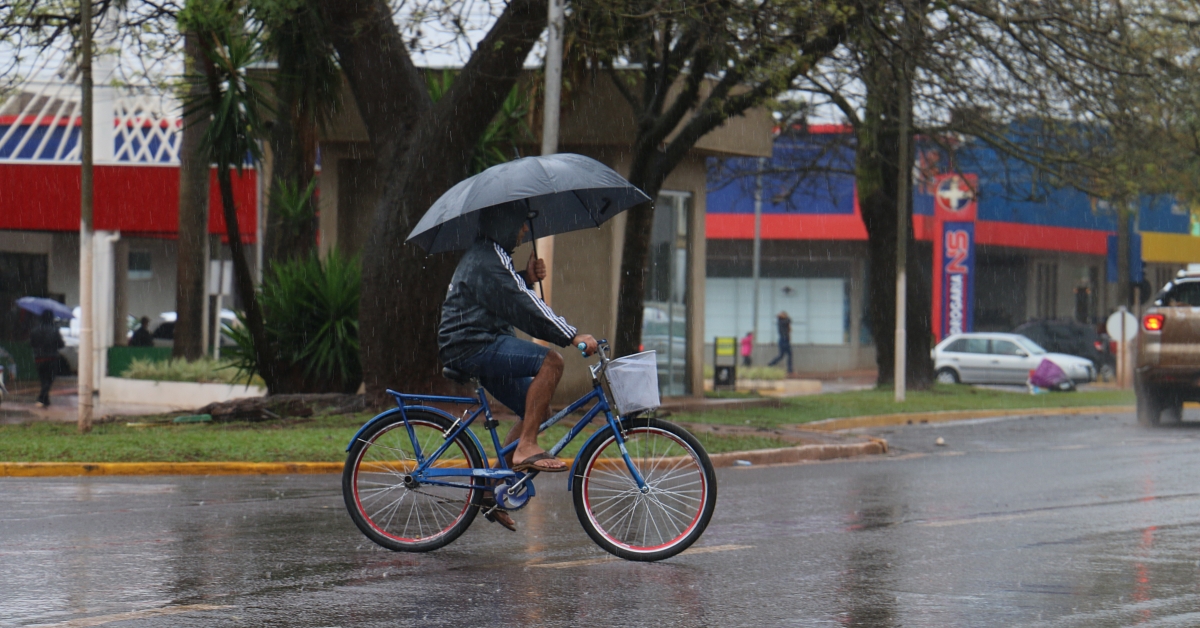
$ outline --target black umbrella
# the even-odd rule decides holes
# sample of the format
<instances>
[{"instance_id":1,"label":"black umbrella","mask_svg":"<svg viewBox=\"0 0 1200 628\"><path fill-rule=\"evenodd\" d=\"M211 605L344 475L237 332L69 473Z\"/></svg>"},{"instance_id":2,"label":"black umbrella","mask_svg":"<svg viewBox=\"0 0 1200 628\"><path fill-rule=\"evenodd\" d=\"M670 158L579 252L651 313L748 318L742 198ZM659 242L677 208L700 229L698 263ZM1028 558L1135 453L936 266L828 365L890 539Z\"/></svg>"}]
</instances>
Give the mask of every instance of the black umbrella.
<instances>
[{"instance_id":1,"label":"black umbrella","mask_svg":"<svg viewBox=\"0 0 1200 628\"><path fill-rule=\"evenodd\" d=\"M651 199L647 195L604 164L582 155L564 153L547 156L522 158L492 167L457 184L439 198L418 223L406 240L418 244L429 253L466 249L476 240L479 232L479 210L512 203L528 202L532 238L552 235L598 226L620 212Z\"/></svg>"}]
</instances>

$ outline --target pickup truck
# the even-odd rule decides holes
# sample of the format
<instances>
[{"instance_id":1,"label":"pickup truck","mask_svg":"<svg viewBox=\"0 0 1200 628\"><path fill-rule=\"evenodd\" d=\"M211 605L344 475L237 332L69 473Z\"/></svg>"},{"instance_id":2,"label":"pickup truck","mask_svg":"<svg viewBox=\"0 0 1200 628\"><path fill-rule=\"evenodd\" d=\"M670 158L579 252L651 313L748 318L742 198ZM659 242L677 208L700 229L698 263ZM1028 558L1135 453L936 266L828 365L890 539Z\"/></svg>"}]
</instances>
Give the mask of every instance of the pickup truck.
<instances>
[{"instance_id":1,"label":"pickup truck","mask_svg":"<svg viewBox=\"0 0 1200 628\"><path fill-rule=\"evenodd\" d=\"M1156 295L1152 304L1142 315L1135 372L1135 387L1137 398L1137 414L1139 422L1145 425L1158 425L1163 418L1174 423L1182 420L1182 406L1185 401L1200 401L1200 269L1192 265L1188 271L1181 271L1176 279L1169 283Z\"/></svg>"}]
</instances>

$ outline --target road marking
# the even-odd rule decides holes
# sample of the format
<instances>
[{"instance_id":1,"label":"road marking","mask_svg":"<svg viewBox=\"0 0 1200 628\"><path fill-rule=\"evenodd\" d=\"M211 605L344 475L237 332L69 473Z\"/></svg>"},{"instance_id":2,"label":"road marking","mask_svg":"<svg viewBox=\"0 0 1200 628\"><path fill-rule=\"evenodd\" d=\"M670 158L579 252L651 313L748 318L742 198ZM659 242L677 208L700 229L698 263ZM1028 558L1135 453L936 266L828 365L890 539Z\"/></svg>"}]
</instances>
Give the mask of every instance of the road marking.
<instances>
[{"instance_id":1,"label":"road marking","mask_svg":"<svg viewBox=\"0 0 1200 628\"><path fill-rule=\"evenodd\" d=\"M550 568L557 569L581 566L586 566L621 561L621 559L614 557L600 557L602 558L587 559L550 563L529 564L528 567L537 568ZM688 555L748 549L754 548L749 545L726 544L728 545L721 545L692 548L684 551L681 555Z\"/></svg>"},{"instance_id":2,"label":"road marking","mask_svg":"<svg viewBox=\"0 0 1200 628\"><path fill-rule=\"evenodd\" d=\"M83 628L102 625L120 621L126 621L152 617L158 617L192 612L221 610L233 607L227 606L196 604L190 605L173 606L122 613L81 618L53 624L39 624L30 628Z\"/></svg>"},{"instance_id":3,"label":"road marking","mask_svg":"<svg viewBox=\"0 0 1200 628\"><path fill-rule=\"evenodd\" d=\"M1046 513L1040 511L1004 515L984 516L968 518L928 522L919 524L926 527L944 527L968 524L983 523L992 523L1016 520L1039 516Z\"/></svg>"}]
</instances>

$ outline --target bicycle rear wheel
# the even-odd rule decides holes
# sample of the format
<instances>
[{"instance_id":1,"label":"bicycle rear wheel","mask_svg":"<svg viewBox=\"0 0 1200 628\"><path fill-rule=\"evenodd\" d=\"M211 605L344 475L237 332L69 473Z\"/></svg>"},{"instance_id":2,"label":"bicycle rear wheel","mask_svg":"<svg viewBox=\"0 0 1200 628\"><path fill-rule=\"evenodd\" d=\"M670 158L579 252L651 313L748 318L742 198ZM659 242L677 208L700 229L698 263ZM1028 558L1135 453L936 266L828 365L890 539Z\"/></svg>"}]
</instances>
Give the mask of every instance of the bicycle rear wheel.
<instances>
[{"instance_id":1,"label":"bicycle rear wheel","mask_svg":"<svg viewBox=\"0 0 1200 628\"><path fill-rule=\"evenodd\" d=\"M358 528L375 543L394 551L423 552L440 548L455 540L470 526L478 511L481 492L475 489L410 483L406 486L405 479L417 465L415 451L399 410L393 410L394 415L374 426L352 444L343 473L343 497L351 517ZM411 410L406 413L423 455L428 456L440 447L452 422L434 413ZM482 457L473 440L461 433L431 468L461 467L482 468ZM442 479L468 485L472 478L464 476Z\"/></svg>"},{"instance_id":2,"label":"bicycle rear wheel","mask_svg":"<svg viewBox=\"0 0 1200 628\"><path fill-rule=\"evenodd\" d=\"M611 428L606 428L581 451L573 481L574 504L580 522L591 538L605 550L626 560L645 561L662 560L682 552L702 535L715 509L717 489L715 472L707 454L697 439L684 429L670 422L654 419L627 419L622 422L622 431L629 456L647 484L646 492L641 491L625 463Z\"/></svg>"}]
</instances>

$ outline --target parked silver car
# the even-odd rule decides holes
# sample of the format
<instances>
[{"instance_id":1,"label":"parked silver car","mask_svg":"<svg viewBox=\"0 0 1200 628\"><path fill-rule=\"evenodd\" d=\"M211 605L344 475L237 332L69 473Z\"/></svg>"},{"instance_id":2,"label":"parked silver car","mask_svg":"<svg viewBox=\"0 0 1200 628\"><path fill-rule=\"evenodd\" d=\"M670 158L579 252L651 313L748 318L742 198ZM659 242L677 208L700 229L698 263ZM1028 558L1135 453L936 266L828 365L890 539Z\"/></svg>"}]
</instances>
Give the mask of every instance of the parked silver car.
<instances>
[{"instance_id":1,"label":"parked silver car","mask_svg":"<svg viewBox=\"0 0 1200 628\"><path fill-rule=\"evenodd\" d=\"M1024 335L1005 333L966 333L953 335L940 342L931 352L939 383L970 383L1023 384L1028 380L1029 372L1037 368L1043 359L1048 359L1059 367L1077 384L1095 381L1095 370L1091 361L1084 358L1058 353L1050 353Z\"/></svg>"}]
</instances>

